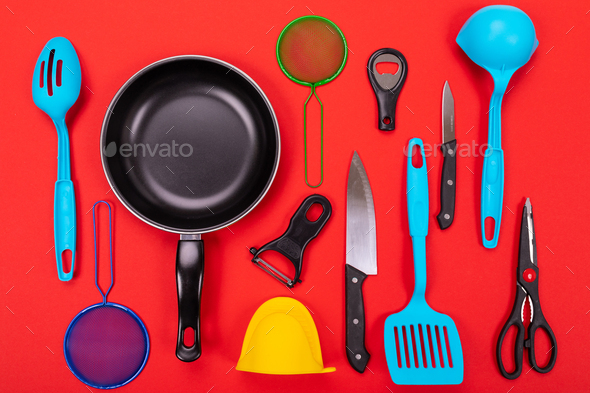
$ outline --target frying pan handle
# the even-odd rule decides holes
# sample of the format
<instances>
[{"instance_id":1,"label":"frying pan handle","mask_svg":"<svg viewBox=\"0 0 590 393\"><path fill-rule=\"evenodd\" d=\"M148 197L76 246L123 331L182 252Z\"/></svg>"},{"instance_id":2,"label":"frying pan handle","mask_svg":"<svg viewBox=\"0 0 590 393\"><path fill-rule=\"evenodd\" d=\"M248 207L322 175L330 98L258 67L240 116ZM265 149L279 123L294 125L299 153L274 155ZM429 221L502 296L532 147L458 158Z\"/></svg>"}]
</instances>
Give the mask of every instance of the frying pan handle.
<instances>
[{"instance_id":1,"label":"frying pan handle","mask_svg":"<svg viewBox=\"0 0 590 393\"><path fill-rule=\"evenodd\" d=\"M200 302L203 278L204 264L204 248L202 240L185 240L181 237L178 243L176 263L176 274L178 301L178 331L176 351L176 356L181 360L187 362L191 362L199 358L201 354L200 329L199 327L200 309ZM194 336L194 344L190 347L185 346L184 341L184 336L187 328L193 328Z\"/></svg>"}]
</instances>

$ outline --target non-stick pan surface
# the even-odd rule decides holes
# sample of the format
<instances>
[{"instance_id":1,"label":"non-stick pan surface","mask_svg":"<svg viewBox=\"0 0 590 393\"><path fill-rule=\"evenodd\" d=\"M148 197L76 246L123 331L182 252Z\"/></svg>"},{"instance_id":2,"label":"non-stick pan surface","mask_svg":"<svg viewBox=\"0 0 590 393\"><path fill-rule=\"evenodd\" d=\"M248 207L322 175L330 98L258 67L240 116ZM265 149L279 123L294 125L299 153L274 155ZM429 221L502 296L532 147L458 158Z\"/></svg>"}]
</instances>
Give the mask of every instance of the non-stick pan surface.
<instances>
[{"instance_id":1,"label":"non-stick pan surface","mask_svg":"<svg viewBox=\"0 0 590 393\"><path fill-rule=\"evenodd\" d=\"M280 138L275 114L268 100L260 88L246 74L227 63L216 59L200 56L180 56L162 60L152 64L135 74L119 91L110 104L103 123L101 138L101 154L104 171L115 194L128 209L142 220L163 230L187 235L204 233L224 227L238 220L254 208L270 187L278 166L280 151ZM198 316L203 265L203 245L199 237L182 236L178 246L177 261L177 277L179 304L179 334L176 355L183 360L194 360L200 356L199 321ZM186 326L195 329L195 346L188 348L182 343Z\"/></svg>"},{"instance_id":2,"label":"non-stick pan surface","mask_svg":"<svg viewBox=\"0 0 590 393\"><path fill-rule=\"evenodd\" d=\"M145 68L135 75L122 87L113 100L104 120L101 141L105 173L116 194L131 211L143 220L164 230L180 233L199 233L208 232L228 225L249 212L263 196L271 183L278 164L280 150L278 128L273 110L261 89L245 74L225 62L210 58L197 56L182 56L162 60Z\"/></svg>"}]
</instances>

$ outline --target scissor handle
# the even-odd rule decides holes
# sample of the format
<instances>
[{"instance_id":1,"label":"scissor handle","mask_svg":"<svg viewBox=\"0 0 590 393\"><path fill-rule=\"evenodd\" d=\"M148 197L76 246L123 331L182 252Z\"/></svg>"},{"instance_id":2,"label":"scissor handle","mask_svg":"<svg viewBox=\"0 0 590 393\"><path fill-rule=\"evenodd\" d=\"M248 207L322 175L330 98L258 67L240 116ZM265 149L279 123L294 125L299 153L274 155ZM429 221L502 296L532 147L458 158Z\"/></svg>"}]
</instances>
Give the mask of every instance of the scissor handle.
<instances>
[{"instance_id":1,"label":"scissor handle","mask_svg":"<svg viewBox=\"0 0 590 393\"><path fill-rule=\"evenodd\" d=\"M522 319L522 306L526 298L526 294L520 285L517 285L517 291L514 306L508 319L501 331L497 342L496 353L497 362L501 373L505 378L513 380L521 375L523 363L523 352L525 344L524 335L525 328ZM512 326L516 326L518 330L514 348L514 354L515 370L511 373L507 372L503 364L502 357L502 347L505 336Z\"/></svg>"},{"instance_id":2,"label":"scissor handle","mask_svg":"<svg viewBox=\"0 0 590 393\"><path fill-rule=\"evenodd\" d=\"M529 361L532 367L539 373L546 373L552 370L556 362L557 350L557 345L556 338L551 328L542 313L538 299L533 299L533 320L529 326L528 331L528 338L524 345L528 348ZM551 347L550 351L552 351L549 361L545 367L539 367L536 360L535 351L535 339L536 331L540 328L544 329L550 339Z\"/></svg>"}]
</instances>

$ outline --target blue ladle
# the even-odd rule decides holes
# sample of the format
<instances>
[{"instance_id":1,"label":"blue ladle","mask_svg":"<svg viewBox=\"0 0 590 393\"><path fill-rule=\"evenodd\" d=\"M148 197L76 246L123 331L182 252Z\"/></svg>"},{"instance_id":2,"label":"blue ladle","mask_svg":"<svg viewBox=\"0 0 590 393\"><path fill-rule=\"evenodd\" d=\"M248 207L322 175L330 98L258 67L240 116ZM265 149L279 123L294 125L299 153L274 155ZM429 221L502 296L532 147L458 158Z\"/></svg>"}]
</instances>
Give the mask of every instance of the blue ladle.
<instances>
[{"instance_id":1,"label":"blue ladle","mask_svg":"<svg viewBox=\"0 0 590 393\"><path fill-rule=\"evenodd\" d=\"M483 245L487 248L493 248L497 246L501 222L504 184L504 165L503 152L501 148L501 108L502 100L511 77L515 71L527 63L538 46L534 25L528 15L516 7L502 5L486 6L477 11L465 22L456 39L457 43L463 50L475 63L489 72L494 79L494 90L490 101L488 145L485 154L482 178L481 209L481 224ZM488 217L494 220L494 227L493 238L486 239L485 222Z\"/></svg>"},{"instance_id":2,"label":"blue ladle","mask_svg":"<svg viewBox=\"0 0 590 393\"><path fill-rule=\"evenodd\" d=\"M79 60L74 47L66 38L56 37L47 42L38 59L35 68L32 85L32 93L35 104L51 118L57 130L58 142L58 173L55 185L54 204L54 244L59 280L68 281L73 277L76 245L76 215L74 189L70 173L70 158L69 137L65 119L67 112L76 101L79 95L81 86L81 70ZM66 273L63 268L62 255L66 250L70 250L71 256L70 270Z\"/></svg>"}]
</instances>

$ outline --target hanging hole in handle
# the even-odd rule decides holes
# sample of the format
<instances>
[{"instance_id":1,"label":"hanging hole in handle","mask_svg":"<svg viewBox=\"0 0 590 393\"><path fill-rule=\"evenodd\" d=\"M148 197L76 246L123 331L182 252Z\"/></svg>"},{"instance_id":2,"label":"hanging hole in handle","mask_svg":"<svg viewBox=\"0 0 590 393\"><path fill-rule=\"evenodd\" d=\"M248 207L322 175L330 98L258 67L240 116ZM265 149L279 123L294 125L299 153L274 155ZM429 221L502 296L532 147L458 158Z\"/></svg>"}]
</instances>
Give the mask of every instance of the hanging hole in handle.
<instances>
[{"instance_id":1,"label":"hanging hole in handle","mask_svg":"<svg viewBox=\"0 0 590 393\"><path fill-rule=\"evenodd\" d=\"M398 63L383 61L385 62L380 62L375 65L376 70L379 74L383 75L384 74L389 74L394 75L398 72L400 67Z\"/></svg>"},{"instance_id":2,"label":"hanging hole in handle","mask_svg":"<svg viewBox=\"0 0 590 393\"><path fill-rule=\"evenodd\" d=\"M195 330L191 327L187 327L183 332L183 345L187 348L192 348L195 344Z\"/></svg>"},{"instance_id":3,"label":"hanging hole in handle","mask_svg":"<svg viewBox=\"0 0 590 393\"><path fill-rule=\"evenodd\" d=\"M533 340L535 360L539 368L544 368L548 366L551 359L552 353L555 350L551 341L549 334L543 326L539 326L533 333L534 340Z\"/></svg>"},{"instance_id":4,"label":"hanging hole in handle","mask_svg":"<svg viewBox=\"0 0 590 393\"><path fill-rule=\"evenodd\" d=\"M391 122L391 118L389 117L384 117L386 118L382 118L384 119L382 120L384 124L389 125Z\"/></svg>"},{"instance_id":5,"label":"hanging hole in handle","mask_svg":"<svg viewBox=\"0 0 590 393\"><path fill-rule=\"evenodd\" d=\"M494 237L495 229L495 221L493 217L486 217L484 223L485 233L485 237L487 241L492 241Z\"/></svg>"},{"instance_id":6,"label":"hanging hole in handle","mask_svg":"<svg viewBox=\"0 0 590 393\"><path fill-rule=\"evenodd\" d=\"M423 164L422 154L420 145L414 145L412 149L412 166L417 169L421 168Z\"/></svg>"},{"instance_id":7,"label":"hanging hole in handle","mask_svg":"<svg viewBox=\"0 0 590 393\"><path fill-rule=\"evenodd\" d=\"M324 210L323 206L319 203L313 203L308 209L306 213L306 219L311 222L316 222L321 216L324 211Z\"/></svg>"},{"instance_id":8,"label":"hanging hole in handle","mask_svg":"<svg viewBox=\"0 0 590 393\"><path fill-rule=\"evenodd\" d=\"M66 249L62 252L61 257L62 261L62 271L66 274L70 273L72 264L72 251L68 249Z\"/></svg>"},{"instance_id":9,"label":"hanging hole in handle","mask_svg":"<svg viewBox=\"0 0 590 393\"><path fill-rule=\"evenodd\" d=\"M514 354L515 346L518 333L518 328L516 325L512 325L508 330L505 335L502 343L501 352L501 357L502 363L506 372L510 374L514 373L516 369Z\"/></svg>"}]
</instances>

